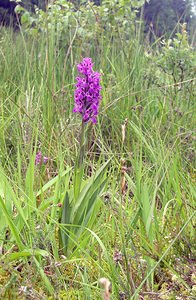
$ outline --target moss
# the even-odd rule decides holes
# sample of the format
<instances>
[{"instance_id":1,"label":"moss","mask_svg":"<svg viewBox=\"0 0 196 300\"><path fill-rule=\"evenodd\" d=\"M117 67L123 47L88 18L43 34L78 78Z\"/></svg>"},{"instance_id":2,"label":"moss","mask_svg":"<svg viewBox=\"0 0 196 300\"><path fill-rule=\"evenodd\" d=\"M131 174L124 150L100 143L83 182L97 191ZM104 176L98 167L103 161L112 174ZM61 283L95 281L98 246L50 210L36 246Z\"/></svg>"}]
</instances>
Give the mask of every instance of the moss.
<instances>
[{"instance_id":1,"label":"moss","mask_svg":"<svg viewBox=\"0 0 196 300\"><path fill-rule=\"evenodd\" d=\"M67 290L61 290L58 294L58 299L61 300L73 300L84 299L84 295L82 291L72 288L71 288ZM54 297L52 296L50 296L46 299L49 300L54 300Z\"/></svg>"},{"instance_id":2,"label":"moss","mask_svg":"<svg viewBox=\"0 0 196 300\"><path fill-rule=\"evenodd\" d=\"M0 267L0 287L2 285L3 286L9 281L10 277L10 276L9 272Z\"/></svg>"}]
</instances>

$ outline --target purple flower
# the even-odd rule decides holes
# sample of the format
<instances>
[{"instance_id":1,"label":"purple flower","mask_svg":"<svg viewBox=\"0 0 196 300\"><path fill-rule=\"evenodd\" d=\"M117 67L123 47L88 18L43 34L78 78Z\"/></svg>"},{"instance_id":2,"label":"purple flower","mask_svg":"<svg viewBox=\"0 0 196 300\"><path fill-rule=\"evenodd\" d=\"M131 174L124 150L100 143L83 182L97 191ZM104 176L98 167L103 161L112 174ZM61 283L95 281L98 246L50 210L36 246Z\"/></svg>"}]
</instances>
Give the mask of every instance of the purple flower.
<instances>
[{"instance_id":1,"label":"purple flower","mask_svg":"<svg viewBox=\"0 0 196 300\"><path fill-rule=\"evenodd\" d=\"M35 160L35 165L41 164L42 160L42 154L40 150L36 155Z\"/></svg>"},{"instance_id":2,"label":"purple flower","mask_svg":"<svg viewBox=\"0 0 196 300\"><path fill-rule=\"evenodd\" d=\"M46 164L47 163L49 158L44 156L43 159L43 163Z\"/></svg>"},{"instance_id":3,"label":"purple flower","mask_svg":"<svg viewBox=\"0 0 196 300\"><path fill-rule=\"evenodd\" d=\"M97 72L93 71L92 66L93 68L94 63L92 63L92 59L90 58L84 58L82 62L81 63L77 65L78 72L83 76L80 76L76 77L77 82L76 84L76 88L74 96L75 100L75 105L73 111L74 112L79 112L82 116L83 121L86 123L90 121L94 123L98 122L97 121L97 117L98 113L99 105L101 99L100 90L101 92L100 79L101 74Z\"/></svg>"},{"instance_id":4,"label":"purple flower","mask_svg":"<svg viewBox=\"0 0 196 300\"><path fill-rule=\"evenodd\" d=\"M49 158L44 156L44 158L41 151L40 151L36 154L35 161L35 165L39 165L46 164Z\"/></svg>"}]
</instances>

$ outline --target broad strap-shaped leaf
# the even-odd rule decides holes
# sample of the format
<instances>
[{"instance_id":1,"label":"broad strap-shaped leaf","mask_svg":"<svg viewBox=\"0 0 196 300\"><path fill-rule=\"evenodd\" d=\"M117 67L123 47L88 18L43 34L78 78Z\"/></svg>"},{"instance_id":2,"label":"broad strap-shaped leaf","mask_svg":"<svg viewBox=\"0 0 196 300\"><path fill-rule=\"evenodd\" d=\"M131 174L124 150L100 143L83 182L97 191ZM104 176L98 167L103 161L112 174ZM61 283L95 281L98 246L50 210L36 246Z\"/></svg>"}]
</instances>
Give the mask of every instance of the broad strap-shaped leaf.
<instances>
[{"instance_id":1,"label":"broad strap-shaped leaf","mask_svg":"<svg viewBox=\"0 0 196 300\"><path fill-rule=\"evenodd\" d=\"M84 173L84 167L82 166L78 167L75 168L74 177L74 198L77 199L79 195L81 187L83 175Z\"/></svg>"},{"instance_id":2,"label":"broad strap-shaped leaf","mask_svg":"<svg viewBox=\"0 0 196 300\"><path fill-rule=\"evenodd\" d=\"M86 206L82 214L79 209L78 213L76 215L73 223L76 224L83 226L87 226L89 220L93 211L94 206L96 201L100 195L103 190L108 179L106 178L101 184L97 186L97 187L94 191L90 198L86 202ZM78 235L81 230L77 227L75 231L75 234Z\"/></svg>"},{"instance_id":3,"label":"broad strap-shaped leaf","mask_svg":"<svg viewBox=\"0 0 196 300\"><path fill-rule=\"evenodd\" d=\"M61 224L70 224L70 219L71 209L69 197L68 192L66 192L65 198L63 204L61 220ZM71 230L71 227L69 226L67 231L65 228L64 230L60 230L61 239L63 247L64 247L65 251L67 251L68 244L69 238L69 230ZM66 230L66 232L64 231Z\"/></svg>"},{"instance_id":4,"label":"broad strap-shaped leaf","mask_svg":"<svg viewBox=\"0 0 196 300\"><path fill-rule=\"evenodd\" d=\"M95 189L102 183L105 172L111 159L110 159L103 165L89 181L84 187L79 195L78 199L75 200L75 204L72 210L71 219L70 217L71 222L73 222L80 218L77 217L83 213L86 206L93 194Z\"/></svg>"}]
</instances>

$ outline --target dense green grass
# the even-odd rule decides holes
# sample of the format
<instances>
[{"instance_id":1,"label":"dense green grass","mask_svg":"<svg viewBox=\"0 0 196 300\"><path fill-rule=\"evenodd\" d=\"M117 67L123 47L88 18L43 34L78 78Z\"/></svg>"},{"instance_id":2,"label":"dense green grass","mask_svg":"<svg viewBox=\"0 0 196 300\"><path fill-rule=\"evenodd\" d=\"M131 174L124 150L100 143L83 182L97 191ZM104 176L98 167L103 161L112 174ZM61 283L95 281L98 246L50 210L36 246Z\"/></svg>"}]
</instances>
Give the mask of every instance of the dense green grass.
<instances>
[{"instance_id":1,"label":"dense green grass","mask_svg":"<svg viewBox=\"0 0 196 300\"><path fill-rule=\"evenodd\" d=\"M97 43L86 45L75 43L73 34L70 39L73 44L65 45L53 36L42 36L39 40L28 37L22 32L14 33L10 30L1 29L0 46L0 223L0 295L5 299L18 299L30 297L37 299L102 299L98 280L105 276L112 284L111 299L193 299L195 290L194 259L194 223L195 219L194 160L194 110L195 90L194 65L186 74L185 83L174 82L173 77L165 74L154 61L161 50L157 44L151 47L143 43L138 35L130 41L120 38L112 39L113 33L104 34ZM91 56L95 64L94 69L102 72L102 98L98 124L88 127L88 139L85 160L84 184L107 160L111 159L107 172L107 185L95 204L91 218L85 229L78 238L71 236L75 245L66 258L59 242L59 230L65 230L65 226L59 223L65 193L72 185L74 174L74 165L78 153L81 122L80 117L72 113L74 102L74 88L77 64L81 58ZM34 165L35 155L40 149L49 159L48 163L42 167ZM122 136L122 127L124 123L125 140ZM150 60L148 53L153 53Z\"/></svg>"}]
</instances>

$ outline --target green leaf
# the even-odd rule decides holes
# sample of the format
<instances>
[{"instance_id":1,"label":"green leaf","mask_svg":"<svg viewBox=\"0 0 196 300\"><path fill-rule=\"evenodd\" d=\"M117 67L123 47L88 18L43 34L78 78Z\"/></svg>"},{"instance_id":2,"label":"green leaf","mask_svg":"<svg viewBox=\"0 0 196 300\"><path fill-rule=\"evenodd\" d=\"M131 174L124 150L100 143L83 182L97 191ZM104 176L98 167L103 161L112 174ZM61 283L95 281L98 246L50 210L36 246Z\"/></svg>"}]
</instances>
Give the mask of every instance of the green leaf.
<instances>
[{"instance_id":1,"label":"green leaf","mask_svg":"<svg viewBox=\"0 0 196 300\"><path fill-rule=\"evenodd\" d=\"M58 175L52 179L48 182L37 192L36 197L40 196L41 194L50 188L55 184L56 184L59 179L59 175ZM69 173L72 169L70 166L69 168L68 168L63 172L62 173L61 175L60 173L60 178L62 178Z\"/></svg>"},{"instance_id":2,"label":"green leaf","mask_svg":"<svg viewBox=\"0 0 196 300\"><path fill-rule=\"evenodd\" d=\"M39 271L44 283L45 283L45 286L50 294L53 296L54 296L54 289L45 273L44 272L44 271L40 264L36 258L35 256L34 259L34 260Z\"/></svg>"},{"instance_id":3,"label":"green leaf","mask_svg":"<svg viewBox=\"0 0 196 300\"><path fill-rule=\"evenodd\" d=\"M79 167L77 167L75 168L74 177L74 195L75 199L77 199L79 195L81 187L84 170L84 167L82 166Z\"/></svg>"},{"instance_id":4,"label":"green leaf","mask_svg":"<svg viewBox=\"0 0 196 300\"><path fill-rule=\"evenodd\" d=\"M36 199L34 193L33 184L34 186L34 177L35 155L33 155L30 160L30 162L26 173L25 188L26 195L26 199L32 210L34 210L36 207Z\"/></svg>"},{"instance_id":5,"label":"green leaf","mask_svg":"<svg viewBox=\"0 0 196 300\"><path fill-rule=\"evenodd\" d=\"M83 204L83 202L81 209L80 206L76 215L73 223L76 224L83 225L81 226L86 226L93 210L94 205L96 200L103 190L108 179L106 178L104 181L95 188L93 190L95 191L90 196L88 199L86 196L85 201L87 203L84 203L85 204L85 208L83 208Z\"/></svg>"},{"instance_id":6,"label":"green leaf","mask_svg":"<svg viewBox=\"0 0 196 300\"><path fill-rule=\"evenodd\" d=\"M29 228L28 221L27 223L27 218L25 215L24 210L21 205L22 205L21 201L17 197L12 188L3 171L0 171L1 172L0 189L0 195L4 200L7 211L11 216L13 212L12 208L13 204L14 204L20 217L20 222L24 224ZM0 211L0 218L2 214ZM3 223L2 221L1 224ZM1 218L0 220L2 220Z\"/></svg>"},{"instance_id":7,"label":"green leaf","mask_svg":"<svg viewBox=\"0 0 196 300\"><path fill-rule=\"evenodd\" d=\"M142 205L142 216L144 224L146 229L147 234L148 236L150 224L148 220L149 218L150 207L150 203L148 189L147 184L144 184L142 187L141 199Z\"/></svg>"},{"instance_id":8,"label":"green leaf","mask_svg":"<svg viewBox=\"0 0 196 300\"><path fill-rule=\"evenodd\" d=\"M61 224L70 224L70 219L71 207L69 201L69 196L67 191L65 197L63 204L61 220ZM64 248L65 252L67 251L69 238L69 230L72 230L71 229L70 227L67 231L66 229L64 230L60 230L60 233L62 244ZM66 230L66 233L65 231Z\"/></svg>"},{"instance_id":9,"label":"green leaf","mask_svg":"<svg viewBox=\"0 0 196 300\"><path fill-rule=\"evenodd\" d=\"M42 249L24 249L23 251L17 252L15 252L10 254L5 258L8 259L10 261L16 260L20 258L32 256L40 256L45 257L49 256L49 253L46 251Z\"/></svg>"},{"instance_id":10,"label":"green leaf","mask_svg":"<svg viewBox=\"0 0 196 300\"><path fill-rule=\"evenodd\" d=\"M88 223L92 214L96 201L103 190L107 181L107 178L104 178L106 170L110 161L109 159L95 174L93 177L82 183L83 189L79 194L78 198L73 201L74 195L74 191L73 189L66 193L63 205L61 220L61 224L66 224L60 228L60 234L63 246L66 254L67 254L68 249L70 250L74 247L76 238L80 236L84 230L84 228Z\"/></svg>"},{"instance_id":11,"label":"green leaf","mask_svg":"<svg viewBox=\"0 0 196 300\"><path fill-rule=\"evenodd\" d=\"M0 206L3 212L8 225L17 244L20 250L23 250L24 249L24 245L21 238L17 228L16 226L12 220L10 214L7 209L3 200L1 196L0 197Z\"/></svg>"},{"instance_id":12,"label":"green leaf","mask_svg":"<svg viewBox=\"0 0 196 300\"><path fill-rule=\"evenodd\" d=\"M111 159L110 159L103 165L89 181L82 190L78 198L75 203L74 207L72 211L71 217L71 221L73 221L78 213L78 212L82 213L83 212L87 202L88 202L94 191L101 182L102 178L103 180L103 175L106 170Z\"/></svg>"}]
</instances>

